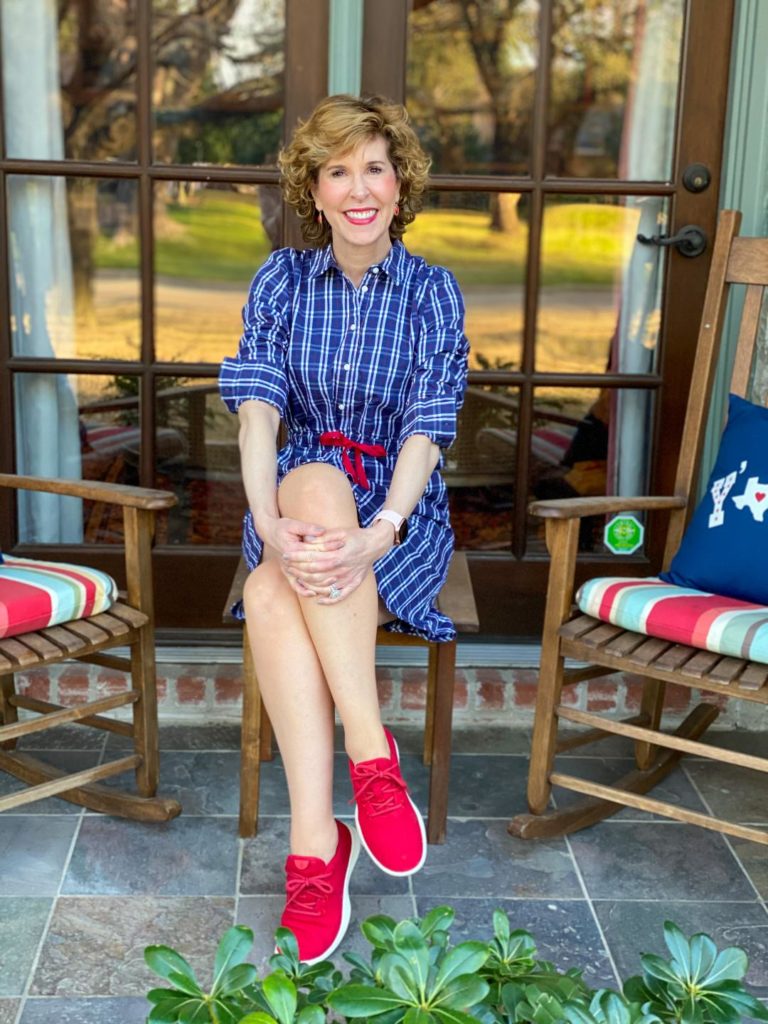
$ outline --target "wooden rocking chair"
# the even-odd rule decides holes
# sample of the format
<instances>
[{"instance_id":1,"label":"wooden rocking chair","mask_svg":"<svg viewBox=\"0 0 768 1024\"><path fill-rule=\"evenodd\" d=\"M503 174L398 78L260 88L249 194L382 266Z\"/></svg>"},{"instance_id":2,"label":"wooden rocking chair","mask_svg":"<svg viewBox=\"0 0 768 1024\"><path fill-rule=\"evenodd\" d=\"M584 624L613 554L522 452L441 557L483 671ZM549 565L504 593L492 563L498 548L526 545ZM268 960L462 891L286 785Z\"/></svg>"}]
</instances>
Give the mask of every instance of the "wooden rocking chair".
<instances>
[{"instance_id":1,"label":"wooden rocking chair","mask_svg":"<svg viewBox=\"0 0 768 1024\"><path fill-rule=\"evenodd\" d=\"M171 493L102 482L63 480L0 474L0 487L48 492L123 507L127 591L104 613L0 640L0 768L27 783L27 787L0 798L0 812L53 795L96 811L146 821L167 821L182 811L179 802L155 795L158 782L158 748L151 551L155 512L171 507L177 501ZM128 690L67 708L15 691L14 673L61 662L70 658L130 673L132 684ZM29 754L14 750L18 738L69 723L105 730L134 739L134 753L82 771L67 773ZM135 771L137 794L99 784L100 780L129 771ZM120 706L131 706L133 721L118 721L103 714ZM129 647L130 658L103 653L114 647ZM19 720L19 708L39 716Z\"/></svg>"},{"instance_id":2,"label":"wooden rocking chair","mask_svg":"<svg viewBox=\"0 0 768 1024\"><path fill-rule=\"evenodd\" d=\"M728 698L768 704L768 664L755 663L632 632L573 610L575 571L580 518L629 511L668 511L669 519L663 562L666 570L679 546L695 499L694 480L702 445L730 284L743 283L747 288L730 390L743 397L747 391L765 287L768 283L768 239L737 237L741 214L726 210L720 216L699 335L673 496L582 498L533 502L530 510L545 519L547 544L551 559L528 787L529 813L515 817L508 828L511 834L524 838L559 836L586 827L628 806L766 844L768 832L675 806L644 795L672 770L684 752L768 773L768 759L710 746L699 739L718 714L718 707L703 701L672 734L659 728L667 682ZM646 677L639 715L620 722L561 704L562 686L614 672L636 673ZM555 754L612 735L624 736L634 741L637 769L608 787L553 769ZM586 799L556 812L546 812L552 784L584 795ZM588 731L558 740L558 725L562 721L588 727ZM566 657L587 665L566 672L564 665Z\"/></svg>"}]
</instances>

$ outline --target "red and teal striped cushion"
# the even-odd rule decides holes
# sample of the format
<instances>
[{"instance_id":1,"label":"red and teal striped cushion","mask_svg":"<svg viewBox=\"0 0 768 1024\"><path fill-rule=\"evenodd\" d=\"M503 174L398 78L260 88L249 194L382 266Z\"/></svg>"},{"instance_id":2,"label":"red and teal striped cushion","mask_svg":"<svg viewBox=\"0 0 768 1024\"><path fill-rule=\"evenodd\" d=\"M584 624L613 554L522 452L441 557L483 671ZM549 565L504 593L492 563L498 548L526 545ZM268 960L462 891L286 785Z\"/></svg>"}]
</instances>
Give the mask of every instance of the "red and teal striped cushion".
<instances>
[{"instance_id":1,"label":"red and teal striped cushion","mask_svg":"<svg viewBox=\"0 0 768 1024\"><path fill-rule=\"evenodd\" d=\"M667 583L657 578L635 579L605 577L590 580L581 587L576 596L578 607L586 614L629 630L734 657L768 664L768 607L710 593Z\"/></svg>"},{"instance_id":2,"label":"red and teal striped cushion","mask_svg":"<svg viewBox=\"0 0 768 1024\"><path fill-rule=\"evenodd\" d=\"M117 598L117 587L113 579L107 574L90 568L64 563L49 562L4 555L0 568L0 638L7 637L90 616L107 610Z\"/></svg>"}]
</instances>

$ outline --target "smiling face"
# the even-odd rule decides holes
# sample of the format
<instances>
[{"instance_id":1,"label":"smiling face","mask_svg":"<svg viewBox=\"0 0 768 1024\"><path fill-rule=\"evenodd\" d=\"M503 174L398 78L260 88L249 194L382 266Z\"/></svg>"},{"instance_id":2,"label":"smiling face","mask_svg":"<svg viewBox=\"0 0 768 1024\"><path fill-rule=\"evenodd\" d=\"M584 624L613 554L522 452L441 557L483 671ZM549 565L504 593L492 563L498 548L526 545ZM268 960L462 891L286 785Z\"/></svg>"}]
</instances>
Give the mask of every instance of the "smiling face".
<instances>
[{"instance_id":1,"label":"smiling face","mask_svg":"<svg viewBox=\"0 0 768 1024\"><path fill-rule=\"evenodd\" d=\"M376 135L349 152L334 156L319 168L317 182L312 191L317 209L322 212L331 229L334 253L341 267L347 260L357 264L363 259L372 264L382 259L390 249L389 226L394 214L399 195L399 185L395 170L390 160L386 139Z\"/></svg>"}]
</instances>

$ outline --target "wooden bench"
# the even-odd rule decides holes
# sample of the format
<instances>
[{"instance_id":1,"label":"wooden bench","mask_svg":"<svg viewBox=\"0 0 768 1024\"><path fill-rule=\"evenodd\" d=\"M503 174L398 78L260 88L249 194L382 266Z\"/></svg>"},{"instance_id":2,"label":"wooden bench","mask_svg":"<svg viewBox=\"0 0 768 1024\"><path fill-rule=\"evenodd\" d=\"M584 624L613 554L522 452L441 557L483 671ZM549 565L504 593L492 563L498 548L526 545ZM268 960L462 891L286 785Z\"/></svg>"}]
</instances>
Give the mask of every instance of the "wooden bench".
<instances>
[{"instance_id":1,"label":"wooden bench","mask_svg":"<svg viewBox=\"0 0 768 1024\"><path fill-rule=\"evenodd\" d=\"M455 677L456 641L437 643L379 628L376 643L382 646L428 647L428 683L423 754L424 763L430 767L430 779L427 833L430 844L445 842L450 765L453 701ZM255 836L257 828L259 803L260 762L272 758L272 738L271 725L262 705L246 629L243 627L243 702L242 721L239 830L242 837ZM438 597L438 608L454 621L458 633L478 632L479 624L467 559L465 552L454 552L447 579ZM241 558L225 607L224 622L236 621L229 611L241 597L248 569Z\"/></svg>"}]
</instances>

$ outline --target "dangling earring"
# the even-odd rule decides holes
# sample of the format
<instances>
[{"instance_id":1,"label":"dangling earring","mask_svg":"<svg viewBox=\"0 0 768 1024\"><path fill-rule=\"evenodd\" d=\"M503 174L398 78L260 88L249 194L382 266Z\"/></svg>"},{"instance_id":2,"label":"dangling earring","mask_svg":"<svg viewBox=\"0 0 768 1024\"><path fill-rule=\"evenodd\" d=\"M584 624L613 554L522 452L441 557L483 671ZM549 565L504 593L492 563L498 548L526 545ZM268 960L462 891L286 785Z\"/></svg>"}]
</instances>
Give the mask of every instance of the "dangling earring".
<instances>
[{"instance_id":1,"label":"dangling earring","mask_svg":"<svg viewBox=\"0 0 768 1024\"><path fill-rule=\"evenodd\" d=\"M321 211L318 211L316 218L316 220L318 224L322 224L322 220L323 220Z\"/></svg>"},{"instance_id":2,"label":"dangling earring","mask_svg":"<svg viewBox=\"0 0 768 1024\"><path fill-rule=\"evenodd\" d=\"M396 203L394 207L394 216L396 217L398 216L400 211L400 207L398 203Z\"/></svg>"}]
</instances>

